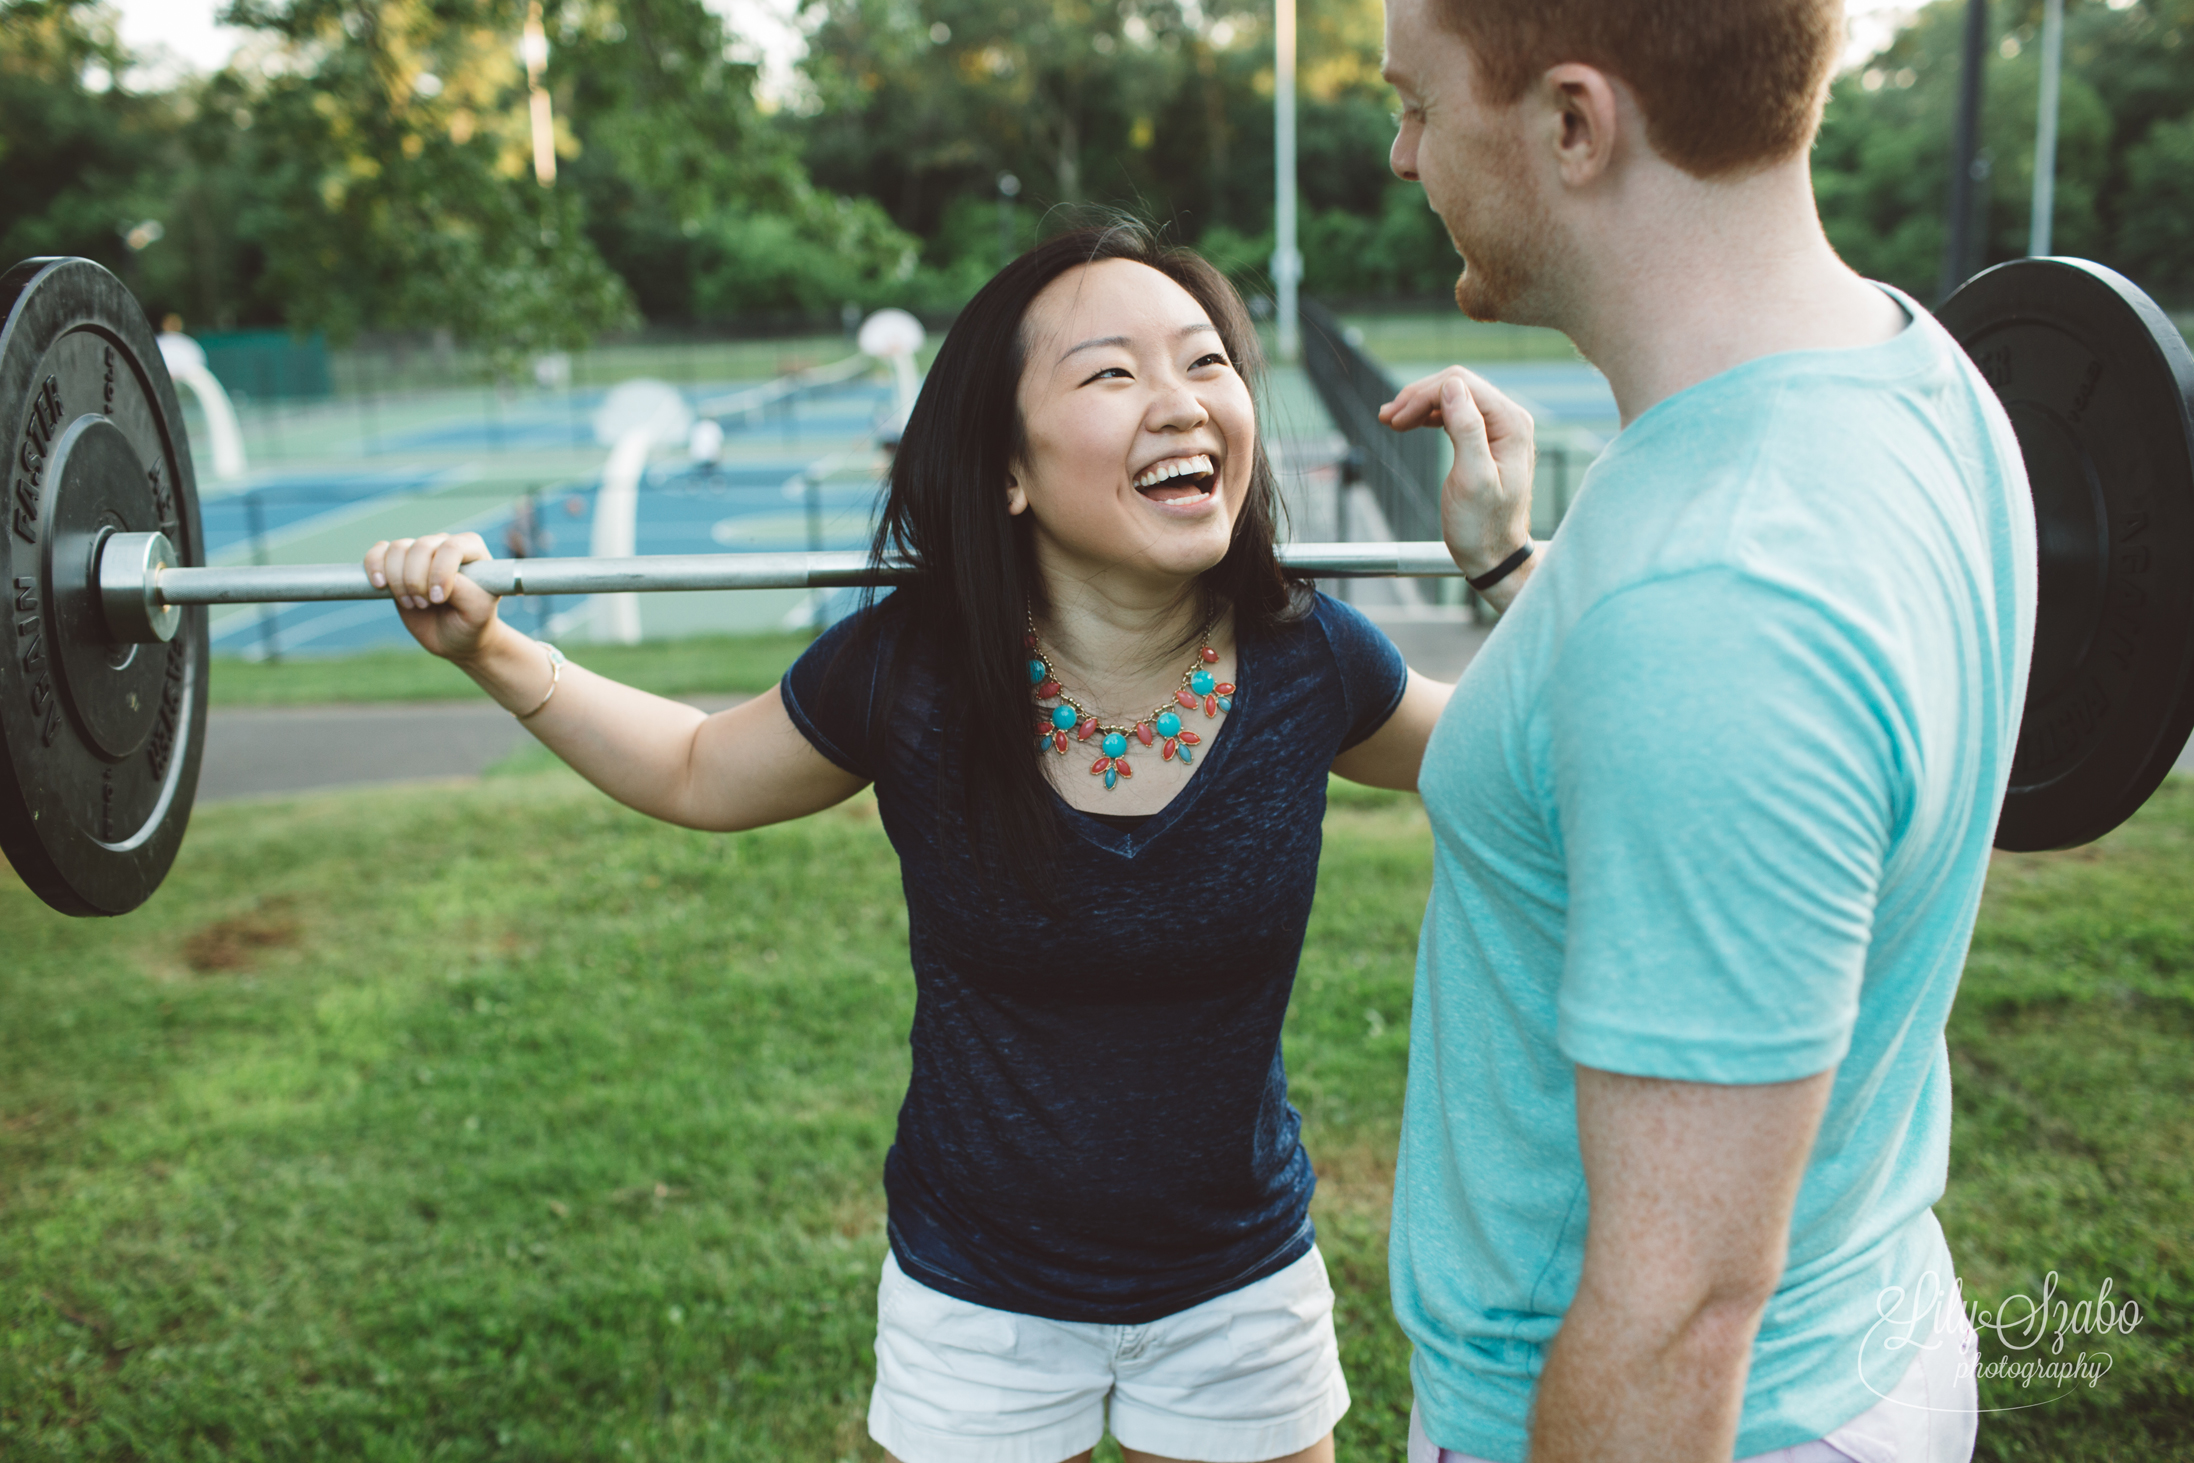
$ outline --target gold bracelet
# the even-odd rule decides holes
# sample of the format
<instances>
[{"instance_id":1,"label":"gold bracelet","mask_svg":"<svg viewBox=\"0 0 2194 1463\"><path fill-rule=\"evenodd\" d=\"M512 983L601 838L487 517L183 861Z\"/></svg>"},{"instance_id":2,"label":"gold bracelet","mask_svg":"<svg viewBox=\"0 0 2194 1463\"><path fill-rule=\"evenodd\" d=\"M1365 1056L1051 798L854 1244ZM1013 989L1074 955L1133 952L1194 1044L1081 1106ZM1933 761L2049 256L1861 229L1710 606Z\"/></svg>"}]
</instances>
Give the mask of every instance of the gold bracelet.
<instances>
[{"instance_id":1,"label":"gold bracelet","mask_svg":"<svg viewBox=\"0 0 2194 1463\"><path fill-rule=\"evenodd\" d=\"M560 672L567 659L558 648L545 642L535 642L542 645L548 656L551 668L551 682L543 696L530 710L520 713L512 713L516 719L524 723L539 714L550 702L560 681Z\"/></svg>"}]
</instances>

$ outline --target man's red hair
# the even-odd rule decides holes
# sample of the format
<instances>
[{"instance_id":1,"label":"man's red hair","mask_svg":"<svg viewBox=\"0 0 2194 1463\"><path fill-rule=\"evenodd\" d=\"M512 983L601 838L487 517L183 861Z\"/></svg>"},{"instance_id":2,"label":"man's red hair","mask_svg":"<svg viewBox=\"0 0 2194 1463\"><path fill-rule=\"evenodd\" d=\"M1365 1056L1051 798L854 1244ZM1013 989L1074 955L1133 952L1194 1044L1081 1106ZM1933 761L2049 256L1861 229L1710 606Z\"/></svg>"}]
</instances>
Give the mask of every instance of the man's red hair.
<instances>
[{"instance_id":1,"label":"man's red hair","mask_svg":"<svg viewBox=\"0 0 2194 1463\"><path fill-rule=\"evenodd\" d=\"M1551 67L1567 62L1584 63L1619 77L1631 88L1646 117L1649 143L1666 160L1699 178L1738 173L1784 160L1810 146L1843 36L1843 0L1434 0L1436 14L1472 50L1478 73L1497 105L1513 104Z\"/></svg>"}]
</instances>

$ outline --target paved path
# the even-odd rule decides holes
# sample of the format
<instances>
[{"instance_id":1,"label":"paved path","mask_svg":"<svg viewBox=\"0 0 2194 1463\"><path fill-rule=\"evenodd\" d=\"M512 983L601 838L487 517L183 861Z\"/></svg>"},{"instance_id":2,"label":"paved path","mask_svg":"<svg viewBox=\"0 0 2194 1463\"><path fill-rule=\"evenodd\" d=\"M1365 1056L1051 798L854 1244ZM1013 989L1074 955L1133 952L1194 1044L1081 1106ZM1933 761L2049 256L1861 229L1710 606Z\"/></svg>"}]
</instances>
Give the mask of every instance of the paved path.
<instances>
[{"instance_id":1,"label":"paved path","mask_svg":"<svg viewBox=\"0 0 2194 1463\"><path fill-rule=\"evenodd\" d=\"M390 783L475 778L531 741L512 717L484 699L466 701L218 710L211 715L198 798L210 802ZM1449 620L1409 619L1402 610L1374 613L1413 667L1435 679L1454 681L1481 645L1490 627ZM739 703L740 697L696 697L688 702L713 712ZM2194 775L2194 742L2190 742L2175 764L2180 774Z\"/></svg>"},{"instance_id":2,"label":"paved path","mask_svg":"<svg viewBox=\"0 0 2194 1463\"><path fill-rule=\"evenodd\" d=\"M532 741L516 720L484 697L478 700L215 710L210 717L198 797L209 802L369 785L476 777ZM690 698L689 703L713 711L737 704L742 697Z\"/></svg>"},{"instance_id":3,"label":"paved path","mask_svg":"<svg viewBox=\"0 0 2194 1463\"><path fill-rule=\"evenodd\" d=\"M198 797L206 803L330 789L478 777L532 740L514 718L483 697L475 700L223 709L211 713ZM1457 620L1411 618L1405 609L1373 612L1413 666L1436 679L1453 681L1491 628ZM711 712L736 705L743 697L680 698Z\"/></svg>"},{"instance_id":4,"label":"paved path","mask_svg":"<svg viewBox=\"0 0 2194 1463\"><path fill-rule=\"evenodd\" d=\"M1452 683L1458 680L1492 628L1491 623L1480 624L1441 608L1359 604L1359 608L1391 638L1411 668L1432 679Z\"/></svg>"}]
</instances>

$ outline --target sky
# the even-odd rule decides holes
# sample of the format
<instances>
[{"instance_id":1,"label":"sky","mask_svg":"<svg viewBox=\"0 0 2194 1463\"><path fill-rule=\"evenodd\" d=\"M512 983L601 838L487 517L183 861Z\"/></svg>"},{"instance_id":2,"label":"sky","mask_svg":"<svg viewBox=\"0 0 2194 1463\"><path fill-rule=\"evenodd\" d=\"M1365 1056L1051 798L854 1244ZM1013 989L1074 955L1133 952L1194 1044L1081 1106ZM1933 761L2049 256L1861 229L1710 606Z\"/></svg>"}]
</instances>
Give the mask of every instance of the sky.
<instances>
[{"instance_id":1,"label":"sky","mask_svg":"<svg viewBox=\"0 0 2194 1463\"><path fill-rule=\"evenodd\" d=\"M245 33L214 22L222 0L106 0L120 15L121 38L132 50L144 54L154 77L180 70L211 71L224 64ZM782 78L801 51L800 36L790 20L794 0L707 0L711 8L728 17L734 31L765 65L765 91ZM1845 60L1853 64L1886 42L1898 22L1916 10L1915 0L1846 0L1853 36Z\"/></svg>"}]
</instances>

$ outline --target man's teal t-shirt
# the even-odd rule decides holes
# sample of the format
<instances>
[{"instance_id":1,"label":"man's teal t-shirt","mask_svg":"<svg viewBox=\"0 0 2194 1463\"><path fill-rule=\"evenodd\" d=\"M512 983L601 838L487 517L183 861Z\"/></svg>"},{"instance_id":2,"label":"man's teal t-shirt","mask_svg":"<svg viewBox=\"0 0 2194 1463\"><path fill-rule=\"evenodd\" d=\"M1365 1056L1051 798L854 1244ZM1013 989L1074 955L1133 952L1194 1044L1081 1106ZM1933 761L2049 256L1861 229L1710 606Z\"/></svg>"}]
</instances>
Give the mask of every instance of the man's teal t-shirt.
<instances>
[{"instance_id":1,"label":"man's teal t-shirt","mask_svg":"<svg viewBox=\"0 0 2194 1463\"><path fill-rule=\"evenodd\" d=\"M2024 697L2035 597L2035 533L2024 467L2007 417L1976 369L1932 318L1900 295L1913 323L1883 345L1758 358L1659 403L1628 426L1594 467L1541 565L1473 662L1431 737L1420 782L1437 850L1421 943L1390 1255L1393 1304L1413 1343L1416 1403L1434 1442L1496 1461L1524 1458L1533 1385L1579 1279L1589 1210L1574 1107L1574 1067L1719 1085L1780 1082L1836 1070L1831 1099L1796 1204L1787 1267L1755 1343L1736 1456L1818 1438L1872 1406L1917 1353L1896 1341L1956 1288L1932 1204L1944 1190L1951 1105L1943 1030L1972 932Z\"/></svg>"}]
</instances>

